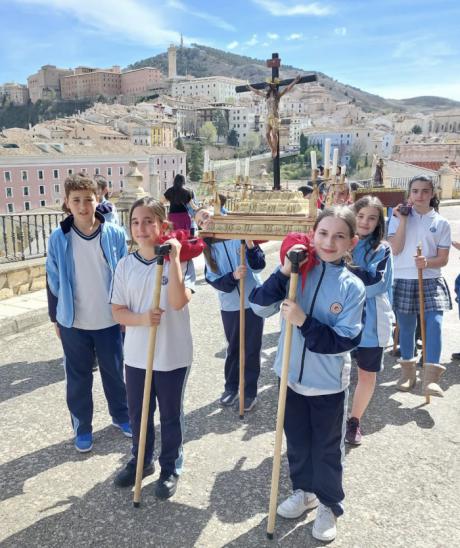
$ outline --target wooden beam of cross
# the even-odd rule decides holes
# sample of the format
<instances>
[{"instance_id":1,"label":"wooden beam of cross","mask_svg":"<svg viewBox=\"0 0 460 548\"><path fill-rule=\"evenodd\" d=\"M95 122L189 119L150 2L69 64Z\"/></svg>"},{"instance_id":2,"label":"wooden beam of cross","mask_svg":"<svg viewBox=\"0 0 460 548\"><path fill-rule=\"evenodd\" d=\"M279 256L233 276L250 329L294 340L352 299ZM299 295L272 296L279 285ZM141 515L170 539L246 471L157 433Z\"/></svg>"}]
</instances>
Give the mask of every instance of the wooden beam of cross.
<instances>
[{"instance_id":1,"label":"wooden beam of cross","mask_svg":"<svg viewBox=\"0 0 460 548\"><path fill-rule=\"evenodd\" d=\"M251 91L262 97L266 100L267 108L266 137L272 153L273 161L274 184L273 186L274 190L281 190L280 171L280 159L279 136L280 124L279 109L279 105L281 97L292 89L296 84L309 83L317 81L317 77L314 73L293 79L289 79L279 80L279 69L281 62L278 53L273 53L271 59L267 60L267 66L272 69L272 77L270 82L265 82L236 86L236 92L241 93ZM281 92L280 87L285 87Z\"/></svg>"}]
</instances>

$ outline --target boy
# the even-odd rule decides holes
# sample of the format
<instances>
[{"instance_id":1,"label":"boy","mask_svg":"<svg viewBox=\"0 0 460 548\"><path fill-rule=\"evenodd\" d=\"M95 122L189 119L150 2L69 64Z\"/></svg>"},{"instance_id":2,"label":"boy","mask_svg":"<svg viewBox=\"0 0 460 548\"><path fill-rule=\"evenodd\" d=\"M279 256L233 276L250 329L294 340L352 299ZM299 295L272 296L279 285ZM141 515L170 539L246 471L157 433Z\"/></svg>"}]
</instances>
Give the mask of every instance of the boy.
<instances>
[{"instance_id":1,"label":"boy","mask_svg":"<svg viewBox=\"0 0 460 548\"><path fill-rule=\"evenodd\" d=\"M122 344L120 327L112 317L110 302L110 292L116 264L127 252L124 233L121 227L105 222L103 215L96 211L97 203L97 184L82 173L68 178L65 182L65 201L63 209L70 214L51 235L46 263L49 315L61 340L65 356L66 388L67 403L71 416L75 437L75 446L78 452L89 452L92 448L92 416L93 412L92 385L93 380L92 369L95 354L99 362L102 382L113 424L120 429L126 437L131 437L131 430L129 425L125 385L123 379Z\"/></svg>"},{"instance_id":2,"label":"boy","mask_svg":"<svg viewBox=\"0 0 460 548\"><path fill-rule=\"evenodd\" d=\"M105 178L98 174L95 178L97 185L97 192L96 194L98 203L97 206L97 211L103 215L106 221L120 225L118 213L115 205L110 202L107 198L108 194L108 184Z\"/></svg>"}]
</instances>

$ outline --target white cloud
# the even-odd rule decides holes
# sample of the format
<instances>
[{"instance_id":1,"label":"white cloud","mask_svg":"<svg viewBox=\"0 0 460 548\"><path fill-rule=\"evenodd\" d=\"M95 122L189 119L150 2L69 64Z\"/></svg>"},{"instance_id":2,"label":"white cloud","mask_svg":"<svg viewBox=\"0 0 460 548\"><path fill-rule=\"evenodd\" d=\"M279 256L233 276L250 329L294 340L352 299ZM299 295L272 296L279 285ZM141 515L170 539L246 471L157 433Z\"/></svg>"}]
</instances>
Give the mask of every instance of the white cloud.
<instances>
[{"instance_id":1,"label":"white cloud","mask_svg":"<svg viewBox=\"0 0 460 548\"><path fill-rule=\"evenodd\" d=\"M392 57L396 59L401 59L404 61L420 67L435 66L446 62L446 58L456 55L456 53L449 43L442 41L435 41L432 36L424 36L410 40L401 41L392 52Z\"/></svg>"},{"instance_id":2,"label":"white cloud","mask_svg":"<svg viewBox=\"0 0 460 548\"><path fill-rule=\"evenodd\" d=\"M347 28L345 27L338 27L334 29L334 34L340 36L346 36L347 32Z\"/></svg>"},{"instance_id":3,"label":"white cloud","mask_svg":"<svg viewBox=\"0 0 460 548\"><path fill-rule=\"evenodd\" d=\"M239 42L237 41L233 41L227 45L227 49L233 50L234 49L239 45Z\"/></svg>"},{"instance_id":4,"label":"white cloud","mask_svg":"<svg viewBox=\"0 0 460 548\"><path fill-rule=\"evenodd\" d=\"M292 33L285 39L289 41L300 40L303 38L303 34L301 33Z\"/></svg>"},{"instance_id":5,"label":"white cloud","mask_svg":"<svg viewBox=\"0 0 460 548\"><path fill-rule=\"evenodd\" d=\"M230 31L236 31L236 27L227 22L221 18L201 11L196 11L189 8L182 2L178 0L168 0L167 6L184 12L189 14L195 17L200 18L208 22L215 27Z\"/></svg>"},{"instance_id":6,"label":"white cloud","mask_svg":"<svg viewBox=\"0 0 460 548\"><path fill-rule=\"evenodd\" d=\"M277 33L273 33L269 32L268 34L267 32L267 37L272 40L276 40L279 39L279 35Z\"/></svg>"},{"instance_id":7,"label":"white cloud","mask_svg":"<svg viewBox=\"0 0 460 548\"><path fill-rule=\"evenodd\" d=\"M40 6L72 16L81 22L84 27L95 29L99 33L119 40L123 39L135 43L150 46L163 46L172 42L179 42L180 34L174 30L171 30L165 21L160 10L156 7L152 7L138 0L83 0L11 0L16 3Z\"/></svg>"},{"instance_id":8,"label":"white cloud","mask_svg":"<svg viewBox=\"0 0 460 548\"><path fill-rule=\"evenodd\" d=\"M300 15L323 16L330 15L334 10L330 7L326 5L322 5L316 2L305 4L297 4L290 6L276 0L251 0L255 3L263 8L274 16L289 16Z\"/></svg>"},{"instance_id":9,"label":"white cloud","mask_svg":"<svg viewBox=\"0 0 460 548\"><path fill-rule=\"evenodd\" d=\"M247 41L244 43L249 46L253 46L257 44L258 43L257 34L253 34L251 38Z\"/></svg>"}]
</instances>

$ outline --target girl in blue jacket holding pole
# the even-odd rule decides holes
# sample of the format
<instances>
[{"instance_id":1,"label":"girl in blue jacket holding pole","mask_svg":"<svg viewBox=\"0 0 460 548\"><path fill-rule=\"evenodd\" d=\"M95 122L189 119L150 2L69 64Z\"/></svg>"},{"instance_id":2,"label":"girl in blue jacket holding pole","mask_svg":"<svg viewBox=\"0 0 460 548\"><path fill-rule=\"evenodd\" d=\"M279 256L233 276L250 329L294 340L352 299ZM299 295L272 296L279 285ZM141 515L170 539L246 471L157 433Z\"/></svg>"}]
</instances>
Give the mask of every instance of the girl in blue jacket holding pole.
<instances>
[{"instance_id":1,"label":"girl in blue jacket holding pole","mask_svg":"<svg viewBox=\"0 0 460 548\"><path fill-rule=\"evenodd\" d=\"M363 282L348 270L345 259L357 242L355 216L348 207L336 206L322 211L315 222L313 242L318 262L308 274L304 283L298 283L296 302L286 299L290 273L290 263L286 256L284 265L277 268L261 287L255 288L249 297L253 310L266 318L280 310L283 318L280 341L274 367L276 374L281 377L284 335L286 320L294 325L290 358L284 427L287 443L287 453L293 494L277 508L277 513L286 518L298 518L309 509L319 506L312 533L318 540L331 541L336 537L336 518L343 514L342 461L344 454L344 436L350 368L350 351L360 344L365 290Z\"/></svg>"},{"instance_id":2,"label":"girl in blue jacket holding pole","mask_svg":"<svg viewBox=\"0 0 460 548\"><path fill-rule=\"evenodd\" d=\"M383 360L384 348L391 344L394 315L392 307L393 260L391 248L388 243L382 241L385 229L385 218L383 206L377 197L365 196L356 202L353 207L356 216L357 232L360 239L352 253L353 263L351 271L361 279L366 287L365 322L360 344L355 353L358 369L358 382L355 390L350 417L347 422L347 429L345 441L353 445L360 445L362 437L360 422L374 392L377 373L383 369Z\"/></svg>"}]
</instances>

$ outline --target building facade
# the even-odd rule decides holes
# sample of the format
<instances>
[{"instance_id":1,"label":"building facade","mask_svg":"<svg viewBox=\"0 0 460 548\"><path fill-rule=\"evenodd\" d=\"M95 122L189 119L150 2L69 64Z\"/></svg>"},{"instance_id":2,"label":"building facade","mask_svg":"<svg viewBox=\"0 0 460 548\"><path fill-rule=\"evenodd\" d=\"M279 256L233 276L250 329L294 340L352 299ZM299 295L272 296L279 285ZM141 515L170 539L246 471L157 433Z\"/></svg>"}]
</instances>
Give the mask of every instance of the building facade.
<instances>
[{"instance_id":1,"label":"building facade","mask_svg":"<svg viewBox=\"0 0 460 548\"><path fill-rule=\"evenodd\" d=\"M3 97L13 105L24 105L28 103L30 97L28 89L26 85L14 83L6 83L0 86L0 102L2 101Z\"/></svg>"},{"instance_id":2,"label":"building facade","mask_svg":"<svg viewBox=\"0 0 460 548\"><path fill-rule=\"evenodd\" d=\"M73 74L63 77L61 81L61 88L62 98L67 100L76 99L95 98L99 96L110 97L114 97L121 94L121 72L120 67L115 66L110 69L101 69L86 67L77 67Z\"/></svg>"},{"instance_id":3,"label":"building facade","mask_svg":"<svg viewBox=\"0 0 460 548\"><path fill-rule=\"evenodd\" d=\"M156 87L163 79L163 75L159 69L151 67L143 67L143 68L127 71L121 73L121 94L131 96L141 96L149 92L151 89Z\"/></svg>"},{"instance_id":4,"label":"building facade","mask_svg":"<svg viewBox=\"0 0 460 548\"><path fill-rule=\"evenodd\" d=\"M73 71L70 69L62 69L52 65L45 65L35 74L30 76L27 78L30 100L34 103L41 99L52 99L61 97L61 79L67 75L71 75Z\"/></svg>"},{"instance_id":5,"label":"building facade","mask_svg":"<svg viewBox=\"0 0 460 548\"><path fill-rule=\"evenodd\" d=\"M203 97L212 102L225 103L230 99L236 102L237 94L234 87L245 84L244 81L232 78L220 76L211 77L197 78L172 82L171 91L172 96L177 98L190 97Z\"/></svg>"}]
</instances>

